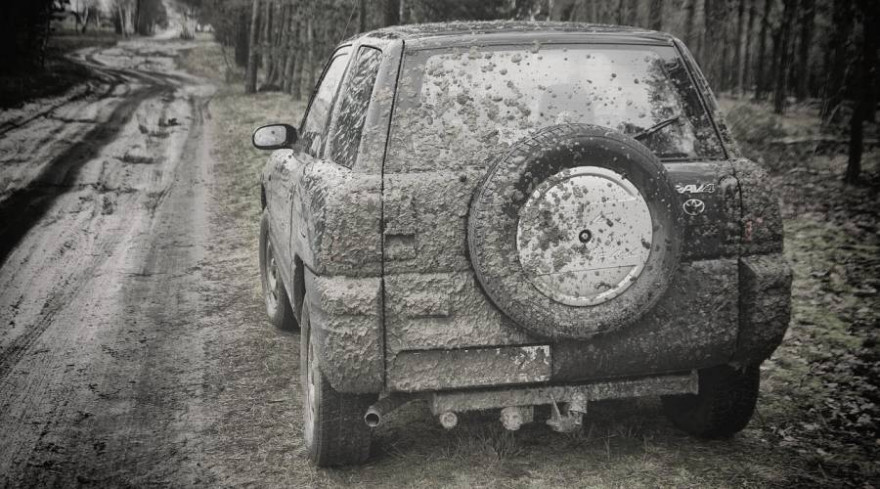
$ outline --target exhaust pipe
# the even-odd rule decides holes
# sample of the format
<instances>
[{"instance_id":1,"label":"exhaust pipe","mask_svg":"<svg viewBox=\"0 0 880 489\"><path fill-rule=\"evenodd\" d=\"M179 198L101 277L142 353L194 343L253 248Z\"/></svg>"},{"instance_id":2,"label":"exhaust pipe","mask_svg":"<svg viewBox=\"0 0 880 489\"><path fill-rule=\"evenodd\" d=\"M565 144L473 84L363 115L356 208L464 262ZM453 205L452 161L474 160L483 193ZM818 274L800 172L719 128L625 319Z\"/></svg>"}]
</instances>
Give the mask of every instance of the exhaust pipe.
<instances>
[{"instance_id":1,"label":"exhaust pipe","mask_svg":"<svg viewBox=\"0 0 880 489\"><path fill-rule=\"evenodd\" d=\"M414 399L410 396L392 394L380 400L368 408L364 416L364 420L368 427L373 428L378 427L384 420L387 415Z\"/></svg>"}]
</instances>

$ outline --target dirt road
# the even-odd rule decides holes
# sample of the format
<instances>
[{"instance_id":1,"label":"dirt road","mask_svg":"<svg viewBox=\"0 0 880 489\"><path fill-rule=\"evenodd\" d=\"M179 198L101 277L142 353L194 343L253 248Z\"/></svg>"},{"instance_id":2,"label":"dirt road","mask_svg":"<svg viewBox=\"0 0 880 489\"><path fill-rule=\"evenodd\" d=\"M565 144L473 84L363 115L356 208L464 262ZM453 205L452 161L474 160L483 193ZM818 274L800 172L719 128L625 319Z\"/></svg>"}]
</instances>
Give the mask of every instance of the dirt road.
<instances>
[{"instance_id":1,"label":"dirt road","mask_svg":"<svg viewBox=\"0 0 880 489\"><path fill-rule=\"evenodd\" d=\"M213 87L174 69L174 58L186 44L141 40L79 53L82 62L92 67L99 79L69 99L34 104L14 113L5 113L0 128L0 324L0 487L71 486L93 482L103 485L181 484L198 480L200 470L191 453L191 433L201 426L200 392L210 361L203 353L209 337L199 320L206 305L200 293L207 286L201 270L209 240L208 206L212 175L205 121Z\"/></svg>"}]
</instances>

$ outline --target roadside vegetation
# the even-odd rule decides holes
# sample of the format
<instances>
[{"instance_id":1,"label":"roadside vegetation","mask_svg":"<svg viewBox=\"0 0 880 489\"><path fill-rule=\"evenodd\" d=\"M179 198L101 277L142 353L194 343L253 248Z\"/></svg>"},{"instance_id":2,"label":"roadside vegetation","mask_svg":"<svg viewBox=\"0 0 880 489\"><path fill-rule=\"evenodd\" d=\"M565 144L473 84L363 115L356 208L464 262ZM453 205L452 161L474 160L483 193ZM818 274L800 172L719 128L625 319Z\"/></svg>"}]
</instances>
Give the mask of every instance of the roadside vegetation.
<instances>
[{"instance_id":1,"label":"roadside vegetation","mask_svg":"<svg viewBox=\"0 0 880 489\"><path fill-rule=\"evenodd\" d=\"M202 44L180 58L187 71L210 79L219 89L210 106L217 185L215 226L225 231L212 252L224 260L206 273L225 274L228 290L218 291L218 300L237 303L234 319L221 313L217 320L237 325L216 348L224 366L214 379L218 391L216 440L207 453L220 473L217 485L251 485L265 487L779 487L875 487L880 477L880 332L880 216L880 150L868 146L860 185L843 184L847 144L828 144L835 128L820 129L819 108L807 102L790 107L785 116L773 114L771 105L725 98L722 104L729 123L749 155L767 168L779 194L785 219L786 255L794 269L792 324L783 345L762 368L762 390L757 413L747 429L730 441L699 441L676 431L663 417L657 400L620 401L592 404L582 433L561 436L538 424L526 426L518 433L505 432L492 413L466 416L455 430L445 432L422 405L414 404L395 413L388 424L378 430L373 459L363 467L332 470L312 469L302 453L300 393L298 371L298 335L275 331L264 318L257 265L257 233L260 214L258 176L267 155L250 148L252 128L266 122L299 122L305 104L279 92L245 94L244 71L227 62L218 44ZM236 347L253 354L231 354Z\"/></svg>"},{"instance_id":2,"label":"roadside vegetation","mask_svg":"<svg viewBox=\"0 0 880 489\"><path fill-rule=\"evenodd\" d=\"M93 76L87 68L69 59L65 55L77 50L89 47L103 47L115 45L120 38L111 32L99 32L82 34L71 31L62 31L54 34L48 39L44 58L41 67L9 73L0 73L0 109L14 108L30 100L60 95L75 85L86 82Z\"/></svg>"}]
</instances>

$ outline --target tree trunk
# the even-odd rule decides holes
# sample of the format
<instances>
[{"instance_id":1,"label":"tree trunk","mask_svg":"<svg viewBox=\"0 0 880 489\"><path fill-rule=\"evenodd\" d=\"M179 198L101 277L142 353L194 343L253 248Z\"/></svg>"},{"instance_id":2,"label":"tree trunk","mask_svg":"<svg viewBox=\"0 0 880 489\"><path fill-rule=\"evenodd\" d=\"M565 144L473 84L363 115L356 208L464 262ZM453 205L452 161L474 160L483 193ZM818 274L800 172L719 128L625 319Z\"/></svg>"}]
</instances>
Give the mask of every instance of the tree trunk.
<instances>
[{"instance_id":1,"label":"tree trunk","mask_svg":"<svg viewBox=\"0 0 880 489\"><path fill-rule=\"evenodd\" d=\"M832 122L843 99L848 59L847 52L847 44L851 36L853 28L854 13L851 0L833 0L832 27L828 46L829 52L830 66L826 67L827 73L825 81L824 99L821 112L821 116L825 124Z\"/></svg>"},{"instance_id":2,"label":"tree trunk","mask_svg":"<svg viewBox=\"0 0 880 489\"><path fill-rule=\"evenodd\" d=\"M272 58L271 69L265 83L267 90L280 91L283 89L284 77L287 68L288 52L288 36L291 30L290 23L290 3L284 0L279 6L275 15L275 19L270 38L270 45L272 53Z\"/></svg>"},{"instance_id":3,"label":"tree trunk","mask_svg":"<svg viewBox=\"0 0 880 489\"><path fill-rule=\"evenodd\" d=\"M762 100L765 93L769 90L768 86L766 66L766 46L770 25L770 16L773 4L772 0L764 0L764 4L759 41L759 46L758 59L756 69L756 87L755 96L756 100ZM774 46L774 56L773 61L775 64L775 43Z\"/></svg>"},{"instance_id":4,"label":"tree trunk","mask_svg":"<svg viewBox=\"0 0 880 489\"><path fill-rule=\"evenodd\" d=\"M627 18L626 23L630 26L638 26L638 0L629 0L627 10Z\"/></svg>"},{"instance_id":5,"label":"tree trunk","mask_svg":"<svg viewBox=\"0 0 880 489\"><path fill-rule=\"evenodd\" d=\"M295 13L291 13L291 32L289 35L289 47L285 70L283 90L284 92L295 95L294 88L294 81L297 65L300 64L298 55L299 47L298 36L300 29L300 23Z\"/></svg>"},{"instance_id":6,"label":"tree trunk","mask_svg":"<svg viewBox=\"0 0 880 489\"><path fill-rule=\"evenodd\" d=\"M801 14L802 14L798 58L798 70L796 90L796 96L799 101L805 100L809 95L810 63L809 64L810 50L812 42L815 12L815 0L801 0L800 4Z\"/></svg>"},{"instance_id":7,"label":"tree trunk","mask_svg":"<svg viewBox=\"0 0 880 489\"><path fill-rule=\"evenodd\" d=\"M113 15L114 31L116 34L120 35L124 34L122 18L121 8L117 6L115 10L115 15Z\"/></svg>"},{"instance_id":8,"label":"tree trunk","mask_svg":"<svg viewBox=\"0 0 880 489\"><path fill-rule=\"evenodd\" d=\"M730 79L732 70L729 62L730 56L730 51L734 44L730 40L730 31L727 21L721 23L716 27L721 30L718 42L721 46L721 51L720 60L717 61L718 71L718 81L716 82L717 90L720 91L729 90L731 87ZM724 18L727 18L726 14L727 7L726 0L723 0L721 9L725 12Z\"/></svg>"},{"instance_id":9,"label":"tree trunk","mask_svg":"<svg viewBox=\"0 0 880 489\"><path fill-rule=\"evenodd\" d=\"M795 17L795 0L784 0L783 5L783 12L780 29L779 56L779 60L776 72L775 71L776 79L774 89L774 112L778 114L784 113L786 104L787 92L787 82L790 57L789 46L792 28Z\"/></svg>"},{"instance_id":10,"label":"tree trunk","mask_svg":"<svg viewBox=\"0 0 880 489\"><path fill-rule=\"evenodd\" d=\"M296 61L293 68L293 74L291 82L290 92L293 96L295 100L302 100L302 79L304 66L306 62L304 36L305 24L300 15L297 20L297 28L295 45L296 51Z\"/></svg>"},{"instance_id":11,"label":"tree trunk","mask_svg":"<svg viewBox=\"0 0 880 489\"><path fill-rule=\"evenodd\" d=\"M650 7L650 28L654 30L662 30L663 26L662 18L663 16L663 0L651 0Z\"/></svg>"},{"instance_id":12,"label":"tree trunk","mask_svg":"<svg viewBox=\"0 0 880 489\"><path fill-rule=\"evenodd\" d=\"M772 34L772 51L771 56L770 69L766 76L767 80L767 84L766 91L768 95L772 93L776 78L775 75L778 71L780 58L781 34L781 28L774 28Z\"/></svg>"},{"instance_id":13,"label":"tree trunk","mask_svg":"<svg viewBox=\"0 0 880 489\"><path fill-rule=\"evenodd\" d=\"M738 4L737 19L737 27L734 48L734 81L736 93L742 93L744 84L743 75L742 52L745 34L745 16L746 10L745 6L746 0L739 0Z\"/></svg>"},{"instance_id":14,"label":"tree trunk","mask_svg":"<svg viewBox=\"0 0 880 489\"><path fill-rule=\"evenodd\" d=\"M134 26L133 27L135 32L139 34L143 34L140 20L141 12L142 0L135 0L134 22Z\"/></svg>"},{"instance_id":15,"label":"tree trunk","mask_svg":"<svg viewBox=\"0 0 880 489\"><path fill-rule=\"evenodd\" d=\"M861 170L861 162L863 150L863 123L865 119L865 110L863 106L857 103L850 120L850 136L848 162L844 179L845 183L854 184L859 181Z\"/></svg>"},{"instance_id":16,"label":"tree trunk","mask_svg":"<svg viewBox=\"0 0 880 489\"><path fill-rule=\"evenodd\" d=\"M877 51L880 46L880 36L877 25L880 20L880 10L874 0L860 0L857 4L862 15L862 33L856 72L853 95L854 108L850 123L850 139L848 163L845 176L845 183L853 184L859 181L861 170L861 162L863 151L864 127L863 123L867 121L875 121L877 72L878 66Z\"/></svg>"},{"instance_id":17,"label":"tree trunk","mask_svg":"<svg viewBox=\"0 0 880 489\"><path fill-rule=\"evenodd\" d=\"M614 7L610 0L601 0L600 9L600 22L604 24L614 24Z\"/></svg>"},{"instance_id":18,"label":"tree trunk","mask_svg":"<svg viewBox=\"0 0 880 489\"><path fill-rule=\"evenodd\" d=\"M234 56L235 64L240 67L246 67L248 62L249 48L249 32L248 30L249 24L247 16L244 9L241 14L236 16L235 26L234 49Z\"/></svg>"},{"instance_id":19,"label":"tree trunk","mask_svg":"<svg viewBox=\"0 0 880 489\"><path fill-rule=\"evenodd\" d=\"M306 98L310 98L315 85L315 50L316 52L315 41L313 15L314 10L310 8L306 23L307 62L304 68L304 90Z\"/></svg>"},{"instance_id":20,"label":"tree trunk","mask_svg":"<svg viewBox=\"0 0 880 489\"><path fill-rule=\"evenodd\" d=\"M752 35L754 31L754 23L756 15L756 4L757 0L750 0L745 38L744 57L741 84L744 90L747 91L751 88L751 81L750 77L752 68L751 66L752 60L751 56L752 48Z\"/></svg>"},{"instance_id":21,"label":"tree trunk","mask_svg":"<svg viewBox=\"0 0 880 489\"><path fill-rule=\"evenodd\" d=\"M359 0L359 33L366 32L367 28L366 18L367 14L366 9L366 0Z\"/></svg>"},{"instance_id":22,"label":"tree trunk","mask_svg":"<svg viewBox=\"0 0 880 489\"><path fill-rule=\"evenodd\" d=\"M726 9L726 0L705 0L704 9L706 40L703 48L707 55L704 62L710 84L716 91L724 88L725 67L728 44L725 39Z\"/></svg>"},{"instance_id":23,"label":"tree trunk","mask_svg":"<svg viewBox=\"0 0 880 489\"><path fill-rule=\"evenodd\" d=\"M874 0L862 0L861 5L863 12L863 24L864 38L862 51L863 55L863 87L864 91L862 104L865 108L865 121L876 122L876 108L878 100L878 90L880 66L878 62L878 48L880 48L880 5Z\"/></svg>"},{"instance_id":24,"label":"tree trunk","mask_svg":"<svg viewBox=\"0 0 880 489\"><path fill-rule=\"evenodd\" d=\"M274 57L272 51L271 39L273 16L273 0L264 0L265 7L262 18L260 40L260 48L262 67L265 74L264 82L268 82L274 70L273 63Z\"/></svg>"},{"instance_id":25,"label":"tree trunk","mask_svg":"<svg viewBox=\"0 0 880 489\"><path fill-rule=\"evenodd\" d=\"M251 15L249 45L245 89L246 93L252 93L256 92L257 71L259 62L258 55L259 32L260 0L252 0L252 11Z\"/></svg>"},{"instance_id":26,"label":"tree trunk","mask_svg":"<svg viewBox=\"0 0 880 489\"><path fill-rule=\"evenodd\" d=\"M398 25L400 22L400 0L385 0L385 26Z\"/></svg>"},{"instance_id":27,"label":"tree trunk","mask_svg":"<svg viewBox=\"0 0 880 489\"><path fill-rule=\"evenodd\" d=\"M685 22L685 42L690 50L694 51L695 55L701 59L700 54L696 48L696 40L694 34L694 28L696 12L696 4L697 0L685 0L686 4L685 9L686 13Z\"/></svg>"}]
</instances>

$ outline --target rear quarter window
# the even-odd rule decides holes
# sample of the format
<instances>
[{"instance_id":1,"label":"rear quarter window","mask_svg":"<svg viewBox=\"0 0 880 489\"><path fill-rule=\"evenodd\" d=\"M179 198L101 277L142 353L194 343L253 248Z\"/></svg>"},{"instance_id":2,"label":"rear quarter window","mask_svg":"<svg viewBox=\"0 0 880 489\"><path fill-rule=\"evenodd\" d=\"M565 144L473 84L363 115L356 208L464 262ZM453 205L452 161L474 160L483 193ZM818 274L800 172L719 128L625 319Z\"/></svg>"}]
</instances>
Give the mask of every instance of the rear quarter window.
<instances>
[{"instance_id":1,"label":"rear quarter window","mask_svg":"<svg viewBox=\"0 0 880 489\"><path fill-rule=\"evenodd\" d=\"M334 111L329 140L330 147L329 158L336 163L349 168L353 166L356 160L365 122L366 113L369 106L381 59L381 50L369 47L361 47L358 51L356 60L349 77L342 86L337 102L338 106Z\"/></svg>"},{"instance_id":2,"label":"rear quarter window","mask_svg":"<svg viewBox=\"0 0 880 489\"><path fill-rule=\"evenodd\" d=\"M318 156L321 147L325 139L331 108L349 60L349 47L338 49L331 59L324 72L311 101L300 132L303 147L314 156Z\"/></svg>"}]
</instances>

